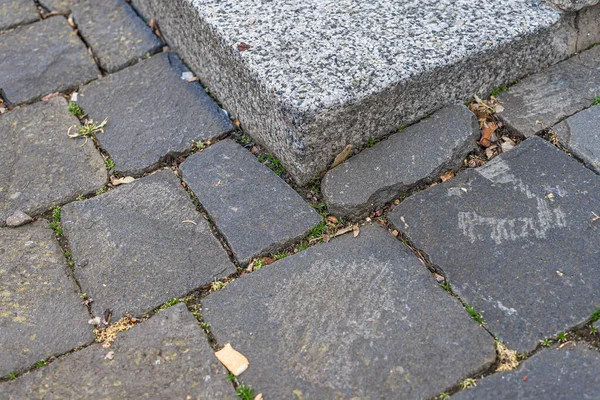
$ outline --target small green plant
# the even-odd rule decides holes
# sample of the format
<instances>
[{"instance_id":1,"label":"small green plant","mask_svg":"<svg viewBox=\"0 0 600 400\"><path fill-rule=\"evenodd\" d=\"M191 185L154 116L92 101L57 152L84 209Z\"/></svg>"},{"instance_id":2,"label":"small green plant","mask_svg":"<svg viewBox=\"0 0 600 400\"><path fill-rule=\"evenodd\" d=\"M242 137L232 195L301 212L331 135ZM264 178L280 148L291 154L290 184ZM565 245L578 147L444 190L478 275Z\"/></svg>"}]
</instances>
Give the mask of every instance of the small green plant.
<instances>
[{"instance_id":1,"label":"small green plant","mask_svg":"<svg viewBox=\"0 0 600 400\"><path fill-rule=\"evenodd\" d=\"M223 289L226 285L226 284L220 281L219 281L216 280L211 283L211 290L209 291L214 292Z\"/></svg>"},{"instance_id":2,"label":"small green plant","mask_svg":"<svg viewBox=\"0 0 600 400\"><path fill-rule=\"evenodd\" d=\"M158 311L161 311L166 309L179 303L181 299L177 298L172 298L169 300L160 307Z\"/></svg>"},{"instance_id":3,"label":"small green plant","mask_svg":"<svg viewBox=\"0 0 600 400\"><path fill-rule=\"evenodd\" d=\"M249 144L251 142L251 138L248 136L244 134L239 138L239 142L243 144Z\"/></svg>"},{"instance_id":4,"label":"small green plant","mask_svg":"<svg viewBox=\"0 0 600 400\"><path fill-rule=\"evenodd\" d=\"M590 333L591 335L595 335L598 331L598 330L595 326L591 326L590 329Z\"/></svg>"},{"instance_id":5,"label":"small green plant","mask_svg":"<svg viewBox=\"0 0 600 400\"><path fill-rule=\"evenodd\" d=\"M46 360L40 360L42 361L38 361L35 365L36 367L40 368L45 366L49 364L48 363Z\"/></svg>"},{"instance_id":6,"label":"small green plant","mask_svg":"<svg viewBox=\"0 0 600 400\"><path fill-rule=\"evenodd\" d=\"M86 300L88 296L87 295L86 293L83 293L79 296L84 300Z\"/></svg>"},{"instance_id":7,"label":"small green plant","mask_svg":"<svg viewBox=\"0 0 600 400\"><path fill-rule=\"evenodd\" d=\"M298 251L302 251L307 249L309 247L309 243L307 241L303 241L298 247Z\"/></svg>"},{"instance_id":8,"label":"small green plant","mask_svg":"<svg viewBox=\"0 0 600 400\"><path fill-rule=\"evenodd\" d=\"M309 236L312 238L318 238L322 236L323 234L327 232L327 225L325 221L323 221L318 225L317 225L310 230Z\"/></svg>"},{"instance_id":9,"label":"small green plant","mask_svg":"<svg viewBox=\"0 0 600 400\"><path fill-rule=\"evenodd\" d=\"M227 378L231 383L236 382L237 379L235 375L234 375L230 372L227 373Z\"/></svg>"},{"instance_id":10,"label":"small green plant","mask_svg":"<svg viewBox=\"0 0 600 400\"><path fill-rule=\"evenodd\" d=\"M379 140L378 140L371 138L367 141L367 147L372 147L377 143L378 143Z\"/></svg>"},{"instance_id":11,"label":"small green plant","mask_svg":"<svg viewBox=\"0 0 600 400\"><path fill-rule=\"evenodd\" d=\"M481 324L483 324L483 318L481 314L476 311L472 305L468 304L465 306L466 310L472 318L473 319L477 322Z\"/></svg>"},{"instance_id":12,"label":"small green plant","mask_svg":"<svg viewBox=\"0 0 600 400\"><path fill-rule=\"evenodd\" d=\"M447 281L443 282L445 283L440 283L440 285L445 291L450 292L451 292L451 288L449 282Z\"/></svg>"},{"instance_id":13,"label":"small green plant","mask_svg":"<svg viewBox=\"0 0 600 400\"><path fill-rule=\"evenodd\" d=\"M97 188L96 195L100 195L106 192L107 192L107 188L106 187L102 187L98 189Z\"/></svg>"},{"instance_id":14,"label":"small green plant","mask_svg":"<svg viewBox=\"0 0 600 400\"><path fill-rule=\"evenodd\" d=\"M252 400L255 398L254 391L251 386L247 386L243 384L237 387L236 391L237 397L242 400Z\"/></svg>"},{"instance_id":15,"label":"small green plant","mask_svg":"<svg viewBox=\"0 0 600 400\"><path fill-rule=\"evenodd\" d=\"M254 261L252 269L255 271L262 269L266 264L265 260L262 258L258 259L257 259Z\"/></svg>"},{"instance_id":16,"label":"small green plant","mask_svg":"<svg viewBox=\"0 0 600 400\"><path fill-rule=\"evenodd\" d=\"M568 339L567 334L564 332L559 332L557 336L557 339L561 342L566 342Z\"/></svg>"},{"instance_id":17,"label":"small green plant","mask_svg":"<svg viewBox=\"0 0 600 400\"><path fill-rule=\"evenodd\" d=\"M210 330L211 326L210 324L205 322L201 322L200 325L202 329L208 332Z\"/></svg>"},{"instance_id":18,"label":"small green plant","mask_svg":"<svg viewBox=\"0 0 600 400\"><path fill-rule=\"evenodd\" d=\"M206 145L203 141L199 140L198 141L194 141L192 142L194 147L198 150L202 150L207 147L206 146Z\"/></svg>"},{"instance_id":19,"label":"small green plant","mask_svg":"<svg viewBox=\"0 0 600 400\"><path fill-rule=\"evenodd\" d=\"M600 320L600 309L597 309L592 315L590 319L590 323L591 321L592 323L597 321Z\"/></svg>"},{"instance_id":20,"label":"small green plant","mask_svg":"<svg viewBox=\"0 0 600 400\"><path fill-rule=\"evenodd\" d=\"M86 138L86 142L90 137L94 137L98 133L104 133L104 128L107 123L107 119L104 119L100 124L90 119L88 120L86 119L83 125L74 125L69 128L67 133L70 138L78 138L82 137ZM71 133L74 128L75 132Z\"/></svg>"},{"instance_id":21,"label":"small green plant","mask_svg":"<svg viewBox=\"0 0 600 400\"><path fill-rule=\"evenodd\" d=\"M70 258L72 254L70 251L67 251L64 253L65 257Z\"/></svg>"},{"instance_id":22,"label":"small green plant","mask_svg":"<svg viewBox=\"0 0 600 400\"><path fill-rule=\"evenodd\" d=\"M75 116L79 118L84 116L85 114L82 108L76 102L72 101L68 103L68 110Z\"/></svg>"},{"instance_id":23,"label":"small green plant","mask_svg":"<svg viewBox=\"0 0 600 400\"><path fill-rule=\"evenodd\" d=\"M471 378L468 378L461 383L461 388L463 389L472 388L477 386L475 380Z\"/></svg>"},{"instance_id":24,"label":"small green plant","mask_svg":"<svg viewBox=\"0 0 600 400\"><path fill-rule=\"evenodd\" d=\"M286 172L280 161L272 155L270 154L263 154L259 155L258 160L272 170L276 175L281 176Z\"/></svg>"},{"instance_id":25,"label":"small green plant","mask_svg":"<svg viewBox=\"0 0 600 400\"><path fill-rule=\"evenodd\" d=\"M445 393L442 393L437 397L441 400L449 399L450 398L449 394Z\"/></svg>"},{"instance_id":26,"label":"small green plant","mask_svg":"<svg viewBox=\"0 0 600 400\"><path fill-rule=\"evenodd\" d=\"M599 105L600 103L600 96L596 96L593 101L592 105Z\"/></svg>"},{"instance_id":27,"label":"small green plant","mask_svg":"<svg viewBox=\"0 0 600 400\"><path fill-rule=\"evenodd\" d=\"M81 193L76 199L77 201L81 201L85 199L85 198Z\"/></svg>"},{"instance_id":28,"label":"small green plant","mask_svg":"<svg viewBox=\"0 0 600 400\"><path fill-rule=\"evenodd\" d=\"M17 374L16 372L12 372L6 376L6 379L11 380L13 380L17 378Z\"/></svg>"},{"instance_id":29,"label":"small green plant","mask_svg":"<svg viewBox=\"0 0 600 400\"><path fill-rule=\"evenodd\" d=\"M287 257L291 254L290 253L286 251L283 251L279 253L273 255L273 259L277 261Z\"/></svg>"},{"instance_id":30,"label":"small green plant","mask_svg":"<svg viewBox=\"0 0 600 400\"><path fill-rule=\"evenodd\" d=\"M53 219L49 224L49 228L53 230L57 236L61 236L62 234L62 227L60 222L61 214L61 208L59 207L55 207L52 212L52 219Z\"/></svg>"},{"instance_id":31,"label":"small green plant","mask_svg":"<svg viewBox=\"0 0 600 400\"><path fill-rule=\"evenodd\" d=\"M503 87L499 87L492 90L490 94L492 96L496 96L505 91L508 89L506 86L501 86Z\"/></svg>"},{"instance_id":32,"label":"small green plant","mask_svg":"<svg viewBox=\"0 0 600 400\"><path fill-rule=\"evenodd\" d=\"M407 127L407 125L405 124L401 125L397 130L399 132L405 130Z\"/></svg>"},{"instance_id":33,"label":"small green plant","mask_svg":"<svg viewBox=\"0 0 600 400\"><path fill-rule=\"evenodd\" d=\"M107 158L105 161L105 163L106 167L109 171L114 169L115 165L114 161L110 158Z\"/></svg>"},{"instance_id":34,"label":"small green plant","mask_svg":"<svg viewBox=\"0 0 600 400\"><path fill-rule=\"evenodd\" d=\"M552 341L550 339L546 338L540 341L540 342L543 347L550 347L552 345Z\"/></svg>"}]
</instances>

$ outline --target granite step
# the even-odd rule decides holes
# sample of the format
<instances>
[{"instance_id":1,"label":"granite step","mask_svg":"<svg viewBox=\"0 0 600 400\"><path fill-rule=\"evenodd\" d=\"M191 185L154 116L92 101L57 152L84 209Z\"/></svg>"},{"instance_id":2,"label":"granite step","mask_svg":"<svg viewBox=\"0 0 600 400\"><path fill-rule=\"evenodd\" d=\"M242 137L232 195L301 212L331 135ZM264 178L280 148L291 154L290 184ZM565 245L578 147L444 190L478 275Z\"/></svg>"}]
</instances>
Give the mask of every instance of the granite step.
<instances>
[{"instance_id":1,"label":"granite step","mask_svg":"<svg viewBox=\"0 0 600 400\"><path fill-rule=\"evenodd\" d=\"M156 20L167 40L201 80L242 125L246 132L276 155L299 185L307 183L323 171L346 146L364 147L368 140L381 138L404 124L410 124L445 105L471 98L474 94L487 95L492 89L553 64L582 49L600 35L596 16L599 5L577 2L588 7L575 11L565 11L540 0L475 3L465 0L390 1L380 0L366 3L355 1L311 0L307 2L258 2L246 0L163 1L159 0L134 0L133 5L147 18Z\"/></svg>"}]
</instances>

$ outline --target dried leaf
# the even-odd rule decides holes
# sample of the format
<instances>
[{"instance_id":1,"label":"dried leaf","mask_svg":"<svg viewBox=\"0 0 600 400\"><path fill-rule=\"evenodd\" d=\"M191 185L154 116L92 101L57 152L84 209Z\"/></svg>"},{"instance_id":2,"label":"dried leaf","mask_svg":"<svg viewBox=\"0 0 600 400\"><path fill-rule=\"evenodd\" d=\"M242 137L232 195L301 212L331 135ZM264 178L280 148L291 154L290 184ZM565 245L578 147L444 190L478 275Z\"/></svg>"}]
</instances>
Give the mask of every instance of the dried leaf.
<instances>
[{"instance_id":1,"label":"dried leaf","mask_svg":"<svg viewBox=\"0 0 600 400\"><path fill-rule=\"evenodd\" d=\"M343 228L337 231L334 235L334 237L336 237L347 233L351 231L353 231L353 226L350 226Z\"/></svg>"},{"instance_id":2,"label":"dried leaf","mask_svg":"<svg viewBox=\"0 0 600 400\"><path fill-rule=\"evenodd\" d=\"M352 227L353 231L353 236L356 238L360 233L360 229L358 225L355 225Z\"/></svg>"},{"instance_id":3,"label":"dried leaf","mask_svg":"<svg viewBox=\"0 0 600 400\"><path fill-rule=\"evenodd\" d=\"M348 144L341 153L337 155L332 164L330 168L331 169L335 168L337 166L343 162L349 155L352 149L352 144Z\"/></svg>"},{"instance_id":4,"label":"dried leaf","mask_svg":"<svg viewBox=\"0 0 600 400\"><path fill-rule=\"evenodd\" d=\"M41 98L41 101L47 101L53 98L61 96L61 94L60 92L56 92L47 95Z\"/></svg>"},{"instance_id":5,"label":"dried leaf","mask_svg":"<svg viewBox=\"0 0 600 400\"><path fill-rule=\"evenodd\" d=\"M393 230L391 233L396 237L398 237L399 233L397 230Z\"/></svg>"},{"instance_id":6,"label":"dried leaf","mask_svg":"<svg viewBox=\"0 0 600 400\"><path fill-rule=\"evenodd\" d=\"M331 223L336 224L338 223L338 219L335 216L331 215L327 217L327 221Z\"/></svg>"},{"instance_id":7,"label":"dried leaf","mask_svg":"<svg viewBox=\"0 0 600 400\"><path fill-rule=\"evenodd\" d=\"M263 257L262 259L265 264L268 265L272 264L276 261L273 258L269 257Z\"/></svg>"},{"instance_id":8,"label":"dried leaf","mask_svg":"<svg viewBox=\"0 0 600 400\"><path fill-rule=\"evenodd\" d=\"M487 147L491 145L492 134L498 129L498 126L493 122L488 122L482 129L482 136L479 142L482 146Z\"/></svg>"},{"instance_id":9,"label":"dried leaf","mask_svg":"<svg viewBox=\"0 0 600 400\"><path fill-rule=\"evenodd\" d=\"M130 176L119 178L112 176L110 178L112 186L117 186L123 184L127 184L131 183L135 181L135 178L134 178Z\"/></svg>"},{"instance_id":10,"label":"dried leaf","mask_svg":"<svg viewBox=\"0 0 600 400\"><path fill-rule=\"evenodd\" d=\"M455 176L455 172L452 170L450 170L448 171L442 175L440 177L443 183L449 180Z\"/></svg>"},{"instance_id":11,"label":"dried leaf","mask_svg":"<svg viewBox=\"0 0 600 400\"><path fill-rule=\"evenodd\" d=\"M114 351L109 351L104 358L105 359L109 360L113 360L114 356Z\"/></svg>"},{"instance_id":12,"label":"dried leaf","mask_svg":"<svg viewBox=\"0 0 600 400\"><path fill-rule=\"evenodd\" d=\"M249 366L249 362L247 358L243 355L237 351L228 343L220 350L214 353L217 358L233 375L238 376L246 370Z\"/></svg>"},{"instance_id":13,"label":"dried leaf","mask_svg":"<svg viewBox=\"0 0 600 400\"><path fill-rule=\"evenodd\" d=\"M262 393L258 394L254 399L255 400L263 400L263 397Z\"/></svg>"}]
</instances>

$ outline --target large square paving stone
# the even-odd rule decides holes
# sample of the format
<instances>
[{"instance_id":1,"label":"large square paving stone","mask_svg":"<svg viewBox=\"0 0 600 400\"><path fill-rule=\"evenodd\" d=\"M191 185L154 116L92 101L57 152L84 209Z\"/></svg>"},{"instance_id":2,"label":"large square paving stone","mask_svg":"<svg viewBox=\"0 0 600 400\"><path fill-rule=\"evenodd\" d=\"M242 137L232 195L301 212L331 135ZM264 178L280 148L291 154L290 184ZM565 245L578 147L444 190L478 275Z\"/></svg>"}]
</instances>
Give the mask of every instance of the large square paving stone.
<instances>
[{"instance_id":1,"label":"large square paving stone","mask_svg":"<svg viewBox=\"0 0 600 400\"><path fill-rule=\"evenodd\" d=\"M96 78L99 72L97 67L84 44L62 16L56 16L0 35L0 87L4 100L15 105L36 100L49 93L67 91Z\"/></svg>"},{"instance_id":2,"label":"large square paving stone","mask_svg":"<svg viewBox=\"0 0 600 400\"><path fill-rule=\"evenodd\" d=\"M508 372L495 374L478 382L476 388L461 391L451 398L454 400L464 399L481 400L512 400L516 399L525 400L549 399L560 400L585 399L597 399L600 392L600 353L584 344L580 343L576 345L569 345L561 349L545 349L523 362L518 369Z\"/></svg>"},{"instance_id":3,"label":"large square paving stone","mask_svg":"<svg viewBox=\"0 0 600 400\"><path fill-rule=\"evenodd\" d=\"M96 136L102 146L111 156L115 162L115 170L123 173L138 174L157 164L164 156L181 153L191 148L193 140L212 139L222 135L232 130L232 124L224 110L218 107L197 82L188 82L182 78L182 74L188 70L174 53L163 53L83 87L78 100L87 114L95 120L109 119L104 134Z\"/></svg>"},{"instance_id":4,"label":"large square paving stone","mask_svg":"<svg viewBox=\"0 0 600 400\"><path fill-rule=\"evenodd\" d=\"M106 71L111 73L126 67L133 61L148 54L153 54L161 49L162 43L149 27L124 0L104 0L102 1L88 1L73 7L73 17L79 31L98 59L101 67Z\"/></svg>"},{"instance_id":5,"label":"large square paving stone","mask_svg":"<svg viewBox=\"0 0 600 400\"><path fill-rule=\"evenodd\" d=\"M408 198L390 213L389 218L398 229L406 233L416 246L430 255L431 261L445 271L454 291L466 302L482 313L490 330L509 347L522 353L533 350L540 340L585 322L600 305L600 279L597 272L600 261L600 221L594 219L600 212L600 177L542 139L533 137L483 167L465 172L451 180Z\"/></svg>"},{"instance_id":6,"label":"large square paving stone","mask_svg":"<svg viewBox=\"0 0 600 400\"><path fill-rule=\"evenodd\" d=\"M11 399L88 399L92 398L113 399L235 399L235 394L232 385L228 382L226 372L216 359L198 323L182 303L163 311L126 332L120 333L110 349L104 349L100 344L96 344L56 361L45 367L5 384L0 384L0 397ZM113 352L113 359L107 358L108 352Z\"/></svg>"},{"instance_id":7,"label":"large square paving stone","mask_svg":"<svg viewBox=\"0 0 600 400\"><path fill-rule=\"evenodd\" d=\"M93 299L92 310L95 315L101 315L105 309L111 309L116 318L127 312L137 315L153 309L172 298L183 295L194 289L235 272L235 268L218 241L212 234L208 223L196 209L175 175L170 170L164 170L89 200L71 203L63 208L61 221L75 261L75 275L80 283L83 291Z\"/></svg>"},{"instance_id":8,"label":"large square paving stone","mask_svg":"<svg viewBox=\"0 0 600 400\"><path fill-rule=\"evenodd\" d=\"M17 209L32 215L42 213L55 205L74 200L78 195L92 192L106 184L107 174L103 158L90 140L86 143L67 137L69 126L80 123L67 109L67 102L62 98L55 98L48 101L17 109L0 117L0 206L0 226L5 224L5 219Z\"/></svg>"},{"instance_id":9,"label":"large square paving stone","mask_svg":"<svg viewBox=\"0 0 600 400\"><path fill-rule=\"evenodd\" d=\"M189 185L227 239L240 263L248 263L252 257L271 252L305 236L311 228L320 223L321 219L318 213L303 200L297 193L247 150L230 140L224 140L192 156L181 165L181 169L184 181Z\"/></svg>"},{"instance_id":10,"label":"large square paving stone","mask_svg":"<svg viewBox=\"0 0 600 400\"><path fill-rule=\"evenodd\" d=\"M94 339L92 329L88 323L89 315L78 294L76 286L67 275L66 260L45 220L41 220L33 224L14 229L0 227L0 376L4 376L12 372L29 368L37 362L51 356L58 355L90 342Z\"/></svg>"},{"instance_id":11,"label":"large square paving stone","mask_svg":"<svg viewBox=\"0 0 600 400\"><path fill-rule=\"evenodd\" d=\"M0 0L0 31L9 29L14 27L20 25L36 21L41 17L34 2L30 0Z\"/></svg>"},{"instance_id":12,"label":"large square paving stone","mask_svg":"<svg viewBox=\"0 0 600 400\"><path fill-rule=\"evenodd\" d=\"M250 367L242 376L244 383L252 385L267 398L280 399L386 398L403 399L429 398L460 382L464 378L490 366L495 360L494 339L467 315L460 303L437 285L429 272L410 251L385 230L377 226L362 227L359 237L346 235L279 261L232 283L222 290L207 297L203 303L203 315L220 344L229 343L249 359Z\"/></svg>"}]
</instances>

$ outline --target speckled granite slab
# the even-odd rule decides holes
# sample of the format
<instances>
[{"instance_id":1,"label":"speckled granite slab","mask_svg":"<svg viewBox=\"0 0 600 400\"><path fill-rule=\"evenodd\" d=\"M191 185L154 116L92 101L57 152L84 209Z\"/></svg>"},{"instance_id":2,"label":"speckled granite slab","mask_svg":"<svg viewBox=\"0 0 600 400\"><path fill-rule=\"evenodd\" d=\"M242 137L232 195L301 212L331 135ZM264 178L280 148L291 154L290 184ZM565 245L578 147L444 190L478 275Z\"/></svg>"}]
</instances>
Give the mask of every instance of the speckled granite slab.
<instances>
[{"instance_id":1,"label":"speckled granite slab","mask_svg":"<svg viewBox=\"0 0 600 400\"><path fill-rule=\"evenodd\" d=\"M134 5L148 18L155 18L169 41L216 96L242 123L244 129L278 156L288 170L299 183L306 183L327 167L346 145L363 146L369 138L376 138L389 133L405 123L411 123L453 101L467 99L476 93L487 94L491 89L564 58L575 50L574 14L564 15L540 0L512 0L477 3L470 0L377 0L366 2L355 0L260 1L242 0L134 0Z\"/></svg>"}]
</instances>

